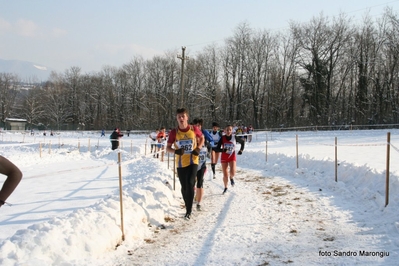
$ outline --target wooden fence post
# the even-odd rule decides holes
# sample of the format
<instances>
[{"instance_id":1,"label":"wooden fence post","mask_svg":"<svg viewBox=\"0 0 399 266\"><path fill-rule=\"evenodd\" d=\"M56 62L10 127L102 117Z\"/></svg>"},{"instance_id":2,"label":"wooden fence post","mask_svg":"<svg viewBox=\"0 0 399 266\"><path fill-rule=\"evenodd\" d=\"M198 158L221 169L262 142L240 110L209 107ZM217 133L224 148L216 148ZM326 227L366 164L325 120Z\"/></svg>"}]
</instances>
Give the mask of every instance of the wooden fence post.
<instances>
[{"instance_id":1,"label":"wooden fence post","mask_svg":"<svg viewBox=\"0 0 399 266\"><path fill-rule=\"evenodd\" d=\"M118 161L119 179L119 187L120 205L121 222L122 240L123 241L125 240L124 229L123 209L123 201L122 196L123 198L122 183L122 178L121 161L121 154L122 153L118 152Z\"/></svg>"},{"instance_id":2,"label":"wooden fence post","mask_svg":"<svg viewBox=\"0 0 399 266\"><path fill-rule=\"evenodd\" d=\"M335 137L335 182L337 182L337 171L338 167L336 166L338 166L337 157L337 137Z\"/></svg>"},{"instance_id":3,"label":"wooden fence post","mask_svg":"<svg viewBox=\"0 0 399 266\"><path fill-rule=\"evenodd\" d=\"M296 168L299 168L298 152L298 135L296 135Z\"/></svg>"},{"instance_id":4,"label":"wooden fence post","mask_svg":"<svg viewBox=\"0 0 399 266\"><path fill-rule=\"evenodd\" d=\"M385 207L388 205L389 201L389 179L390 161L390 132L387 132L387 146L386 163L386 188L385 203Z\"/></svg>"},{"instance_id":5,"label":"wooden fence post","mask_svg":"<svg viewBox=\"0 0 399 266\"><path fill-rule=\"evenodd\" d=\"M170 169L169 162L170 164L170 153L167 153L167 161L168 169Z\"/></svg>"},{"instance_id":6,"label":"wooden fence post","mask_svg":"<svg viewBox=\"0 0 399 266\"><path fill-rule=\"evenodd\" d=\"M176 163L175 165L176 161L176 156L174 153L173 160L173 190L175 190L176 186Z\"/></svg>"}]
</instances>

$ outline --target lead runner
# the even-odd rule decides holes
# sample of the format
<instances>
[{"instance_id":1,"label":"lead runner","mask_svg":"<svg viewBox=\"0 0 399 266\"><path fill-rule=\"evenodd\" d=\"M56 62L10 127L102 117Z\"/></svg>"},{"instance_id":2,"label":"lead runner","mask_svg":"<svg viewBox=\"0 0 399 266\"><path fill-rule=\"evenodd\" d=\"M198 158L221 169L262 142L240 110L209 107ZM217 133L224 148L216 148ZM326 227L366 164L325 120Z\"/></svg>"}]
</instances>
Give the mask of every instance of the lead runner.
<instances>
[{"instance_id":1,"label":"lead runner","mask_svg":"<svg viewBox=\"0 0 399 266\"><path fill-rule=\"evenodd\" d=\"M185 205L186 210L185 219L189 221L192 212L192 208L194 197L194 190L195 180L197 173L200 151L204 144L204 137L201 131L197 126L189 125L188 121L189 117L188 111L184 108L181 108L176 110L176 118L178 123L178 127L171 130L167 143L166 151L170 153L175 153L176 157L176 162L177 172L181 186L181 191ZM171 148L173 144L174 148Z\"/></svg>"}]
</instances>

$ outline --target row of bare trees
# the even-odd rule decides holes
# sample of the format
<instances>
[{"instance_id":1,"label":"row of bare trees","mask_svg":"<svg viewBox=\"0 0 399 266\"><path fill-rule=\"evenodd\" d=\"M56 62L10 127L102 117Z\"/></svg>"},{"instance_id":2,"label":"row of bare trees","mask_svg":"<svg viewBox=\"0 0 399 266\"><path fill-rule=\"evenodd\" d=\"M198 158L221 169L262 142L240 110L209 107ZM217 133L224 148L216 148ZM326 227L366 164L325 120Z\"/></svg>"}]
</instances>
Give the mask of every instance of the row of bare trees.
<instances>
[{"instance_id":1,"label":"row of bare trees","mask_svg":"<svg viewBox=\"0 0 399 266\"><path fill-rule=\"evenodd\" d=\"M361 22L354 22L343 14L330 19L321 15L305 23L290 22L290 28L278 33L265 30L254 30L245 22L239 24L230 38L226 39L222 46L210 45L186 62L184 85L184 104L192 116L205 118L205 127L210 127L212 121L217 121L223 125L228 123L251 124L256 128L292 126L399 123L399 17L389 7L379 18L373 19L366 14ZM0 74L0 81L2 122L8 116L24 118L33 125L42 124L53 129L63 129L67 125L73 129L109 129L116 126L126 129L152 129L162 126L175 127L175 110L180 107L180 80L181 68L175 52L169 52L162 56L155 56L150 61L138 56L119 68L106 66L98 73L83 73L79 67L72 67L63 73L52 73L49 81L28 90L21 90L17 78L11 74Z\"/></svg>"}]
</instances>

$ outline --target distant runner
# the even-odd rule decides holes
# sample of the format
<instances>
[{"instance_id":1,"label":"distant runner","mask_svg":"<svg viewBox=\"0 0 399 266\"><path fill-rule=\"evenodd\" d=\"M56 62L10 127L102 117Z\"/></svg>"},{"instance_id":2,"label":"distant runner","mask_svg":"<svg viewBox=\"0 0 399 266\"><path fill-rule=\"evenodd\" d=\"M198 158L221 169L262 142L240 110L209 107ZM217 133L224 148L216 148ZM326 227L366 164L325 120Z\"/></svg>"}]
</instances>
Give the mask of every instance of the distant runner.
<instances>
[{"instance_id":1,"label":"distant runner","mask_svg":"<svg viewBox=\"0 0 399 266\"><path fill-rule=\"evenodd\" d=\"M211 154L211 167L213 174L213 179L217 178L216 177L215 172L215 167L218 162L220 156L220 152L217 150L216 149L217 145L223 134L223 133L224 132L220 131L220 127L218 123L217 122L213 122L212 125L212 129L213 129L210 133L210 134L213 139L213 143Z\"/></svg>"}]
</instances>

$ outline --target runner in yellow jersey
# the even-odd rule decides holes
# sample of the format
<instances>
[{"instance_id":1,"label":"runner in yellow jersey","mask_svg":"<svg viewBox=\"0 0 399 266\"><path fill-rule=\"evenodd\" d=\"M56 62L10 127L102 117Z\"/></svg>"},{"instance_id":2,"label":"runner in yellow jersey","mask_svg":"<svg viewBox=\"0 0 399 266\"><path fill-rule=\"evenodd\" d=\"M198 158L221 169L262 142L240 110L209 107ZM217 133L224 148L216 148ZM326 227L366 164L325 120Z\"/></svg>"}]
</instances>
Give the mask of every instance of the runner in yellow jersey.
<instances>
[{"instance_id":1,"label":"runner in yellow jersey","mask_svg":"<svg viewBox=\"0 0 399 266\"><path fill-rule=\"evenodd\" d=\"M176 113L176 118L178 123L178 127L170 131L166 150L167 152L176 154L176 162L177 172L181 186L181 192L185 203L186 211L185 219L189 220L191 215L194 196L194 190L195 180L197 172L199 160L199 153L204 144L204 138L200 129L195 126L189 125L188 121L189 117L188 112L185 108L179 108ZM174 148L171 148L173 144Z\"/></svg>"}]
</instances>

